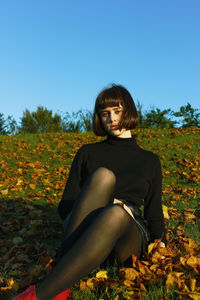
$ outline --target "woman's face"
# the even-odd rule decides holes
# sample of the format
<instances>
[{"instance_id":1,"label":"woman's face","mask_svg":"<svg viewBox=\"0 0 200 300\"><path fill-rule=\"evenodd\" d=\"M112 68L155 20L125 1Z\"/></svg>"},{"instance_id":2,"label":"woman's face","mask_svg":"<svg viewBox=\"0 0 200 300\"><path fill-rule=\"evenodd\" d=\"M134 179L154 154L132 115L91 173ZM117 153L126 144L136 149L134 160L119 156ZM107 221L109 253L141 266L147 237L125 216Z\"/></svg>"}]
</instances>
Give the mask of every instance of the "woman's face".
<instances>
[{"instance_id":1,"label":"woman's face","mask_svg":"<svg viewBox=\"0 0 200 300\"><path fill-rule=\"evenodd\" d=\"M118 125L123 113L123 107L122 105L118 105L120 106L107 107L101 110L100 112L100 116L102 124L106 132L110 135L121 137L123 137L125 133L125 132L129 131L127 129L123 128L120 130L118 129Z\"/></svg>"}]
</instances>

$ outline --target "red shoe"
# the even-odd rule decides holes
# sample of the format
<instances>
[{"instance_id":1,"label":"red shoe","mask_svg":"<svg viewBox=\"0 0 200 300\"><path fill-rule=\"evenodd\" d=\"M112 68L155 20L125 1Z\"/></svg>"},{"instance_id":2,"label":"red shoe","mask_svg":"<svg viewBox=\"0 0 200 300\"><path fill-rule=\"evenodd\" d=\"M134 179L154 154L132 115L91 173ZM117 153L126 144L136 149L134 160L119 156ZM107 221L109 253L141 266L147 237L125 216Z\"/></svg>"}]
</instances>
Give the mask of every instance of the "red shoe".
<instances>
[{"instance_id":1,"label":"red shoe","mask_svg":"<svg viewBox=\"0 0 200 300\"><path fill-rule=\"evenodd\" d=\"M53 298L51 299L54 300L72 300L71 295L70 288L69 288L65 290Z\"/></svg>"},{"instance_id":2,"label":"red shoe","mask_svg":"<svg viewBox=\"0 0 200 300\"><path fill-rule=\"evenodd\" d=\"M35 285L32 285L23 292L14 298L13 300L37 300L35 292ZM70 290L70 288L67 289L59 294L53 298L51 299L54 300L72 300Z\"/></svg>"},{"instance_id":3,"label":"red shoe","mask_svg":"<svg viewBox=\"0 0 200 300\"><path fill-rule=\"evenodd\" d=\"M23 292L14 298L13 300L37 300L35 292L35 285L32 285Z\"/></svg>"}]
</instances>

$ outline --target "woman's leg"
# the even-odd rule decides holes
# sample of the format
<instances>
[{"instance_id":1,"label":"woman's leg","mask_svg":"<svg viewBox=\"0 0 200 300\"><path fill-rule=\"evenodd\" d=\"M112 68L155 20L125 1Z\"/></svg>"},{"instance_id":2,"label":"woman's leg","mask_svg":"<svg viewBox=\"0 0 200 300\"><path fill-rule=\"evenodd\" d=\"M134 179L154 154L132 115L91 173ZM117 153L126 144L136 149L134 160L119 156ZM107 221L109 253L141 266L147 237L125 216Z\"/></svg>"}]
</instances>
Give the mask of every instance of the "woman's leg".
<instances>
[{"instance_id":1,"label":"woman's leg","mask_svg":"<svg viewBox=\"0 0 200 300\"><path fill-rule=\"evenodd\" d=\"M114 173L110 170L106 168L100 167L94 172L89 177L84 184L76 200L66 227L65 230L65 238L69 237L72 232L80 225L85 218L90 216L92 213L95 214L94 211L100 208L107 206L108 204L112 204L113 200L113 193L115 188L116 180Z\"/></svg>"},{"instance_id":2,"label":"woman's leg","mask_svg":"<svg viewBox=\"0 0 200 300\"><path fill-rule=\"evenodd\" d=\"M82 234L89 225L96 217L103 208L108 205L112 205L113 201L113 194L115 186L116 180L115 176L113 172L106 168L100 167L90 175L84 184L80 192L72 210L68 219L64 223L64 240L57 254L56 263L71 248L76 241Z\"/></svg>"},{"instance_id":3,"label":"woman's leg","mask_svg":"<svg viewBox=\"0 0 200 300\"><path fill-rule=\"evenodd\" d=\"M105 261L112 249L116 259L120 264L124 261L133 253L136 255L140 256L142 241L138 228L131 216L119 205L114 205L103 208L98 215L65 255L61 259L49 275L40 285L36 287L36 293L38 300L48 300L55 296L64 290L70 287L75 283L88 274L95 268Z\"/></svg>"}]
</instances>

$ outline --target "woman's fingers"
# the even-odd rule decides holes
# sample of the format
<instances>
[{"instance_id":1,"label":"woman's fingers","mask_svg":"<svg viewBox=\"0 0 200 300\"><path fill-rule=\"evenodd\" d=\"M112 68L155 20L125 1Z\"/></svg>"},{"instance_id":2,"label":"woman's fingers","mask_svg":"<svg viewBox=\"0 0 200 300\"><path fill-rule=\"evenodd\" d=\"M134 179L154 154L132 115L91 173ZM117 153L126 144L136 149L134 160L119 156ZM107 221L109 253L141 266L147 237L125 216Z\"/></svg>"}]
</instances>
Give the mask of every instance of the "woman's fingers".
<instances>
[{"instance_id":1,"label":"woman's fingers","mask_svg":"<svg viewBox=\"0 0 200 300\"><path fill-rule=\"evenodd\" d=\"M159 245L160 246L158 247L165 248L165 243L164 242L160 242Z\"/></svg>"}]
</instances>

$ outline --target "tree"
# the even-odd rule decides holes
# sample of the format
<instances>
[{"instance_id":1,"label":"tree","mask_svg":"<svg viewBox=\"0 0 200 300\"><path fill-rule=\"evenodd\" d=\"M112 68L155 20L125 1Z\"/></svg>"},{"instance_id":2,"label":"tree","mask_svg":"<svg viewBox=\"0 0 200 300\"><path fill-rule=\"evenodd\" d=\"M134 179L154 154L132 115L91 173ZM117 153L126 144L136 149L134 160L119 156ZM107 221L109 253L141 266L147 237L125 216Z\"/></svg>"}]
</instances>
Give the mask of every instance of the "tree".
<instances>
[{"instance_id":1,"label":"tree","mask_svg":"<svg viewBox=\"0 0 200 300\"><path fill-rule=\"evenodd\" d=\"M176 121L173 121L165 115L172 115L173 113L174 112L170 109L165 109L162 111L158 108L153 108L155 107L151 108L149 112L147 112L144 114L142 127L154 127L169 128L173 128L176 123Z\"/></svg>"},{"instance_id":2,"label":"tree","mask_svg":"<svg viewBox=\"0 0 200 300\"><path fill-rule=\"evenodd\" d=\"M0 113L0 133L1 135L6 134L5 126L5 122L4 117L2 113Z\"/></svg>"},{"instance_id":3,"label":"tree","mask_svg":"<svg viewBox=\"0 0 200 300\"><path fill-rule=\"evenodd\" d=\"M86 132L92 131L92 121L93 115L91 111L87 110L83 111L84 110L79 110L79 112L78 113L82 123L83 130Z\"/></svg>"},{"instance_id":4,"label":"tree","mask_svg":"<svg viewBox=\"0 0 200 300\"><path fill-rule=\"evenodd\" d=\"M192 108L190 103L186 103L188 104L184 106L181 106L179 112L175 112L172 114L176 117L180 117L183 118L179 122L182 126L184 128L193 126L196 127L200 127L200 113L197 113L198 109L196 109Z\"/></svg>"},{"instance_id":5,"label":"tree","mask_svg":"<svg viewBox=\"0 0 200 300\"><path fill-rule=\"evenodd\" d=\"M144 117L142 112L142 108L143 106L137 99L136 108L138 114L139 122L138 126L140 127L144 127Z\"/></svg>"},{"instance_id":6,"label":"tree","mask_svg":"<svg viewBox=\"0 0 200 300\"><path fill-rule=\"evenodd\" d=\"M15 119L11 116L9 115L5 122L5 125L7 134L9 134L13 135L17 133L17 123Z\"/></svg>"},{"instance_id":7,"label":"tree","mask_svg":"<svg viewBox=\"0 0 200 300\"><path fill-rule=\"evenodd\" d=\"M66 114L65 112L65 115L63 119L63 131L66 132L81 132L82 128L82 124L81 120L78 119L78 112L72 112L71 114L67 112Z\"/></svg>"},{"instance_id":8,"label":"tree","mask_svg":"<svg viewBox=\"0 0 200 300\"><path fill-rule=\"evenodd\" d=\"M56 112L54 116L53 117L52 111L47 109L46 107L38 106L36 112L32 112L32 114L27 108L23 114L23 115L21 119L21 126L18 130L22 133L36 133L55 132L59 132L63 131L63 124L60 114L59 116Z\"/></svg>"},{"instance_id":9,"label":"tree","mask_svg":"<svg viewBox=\"0 0 200 300\"><path fill-rule=\"evenodd\" d=\"M92 131L92 112L88 110L82 110L82 109L77 112L72 112L71 114L67 113L69 112L65 113L65 117L63 119L64 128L64 132L87 132Z\"/></svg>"}]
</instances>

